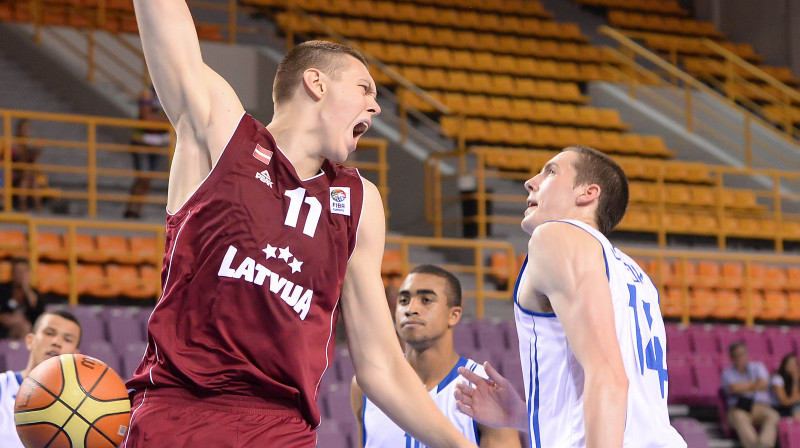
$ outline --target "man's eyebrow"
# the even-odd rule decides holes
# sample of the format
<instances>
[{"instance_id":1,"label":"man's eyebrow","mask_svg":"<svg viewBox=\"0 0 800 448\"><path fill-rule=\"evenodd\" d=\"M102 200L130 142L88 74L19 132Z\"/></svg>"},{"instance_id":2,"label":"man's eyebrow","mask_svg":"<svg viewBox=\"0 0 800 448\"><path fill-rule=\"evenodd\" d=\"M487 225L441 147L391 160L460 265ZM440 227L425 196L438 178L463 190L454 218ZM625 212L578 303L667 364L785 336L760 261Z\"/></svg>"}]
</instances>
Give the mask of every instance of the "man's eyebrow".
<instances>
[{"instance_id":1,"label":"man's eyebrow","mask_svg":"<svg viewBox=\"0 0 800 448\"><path fill-rule=\"evenodd\" d=\"M541 172L544 172L551 168L555 166L557 167L557 164L554 162L547 162L542 169Z\"/></svg>"}]
</instances>

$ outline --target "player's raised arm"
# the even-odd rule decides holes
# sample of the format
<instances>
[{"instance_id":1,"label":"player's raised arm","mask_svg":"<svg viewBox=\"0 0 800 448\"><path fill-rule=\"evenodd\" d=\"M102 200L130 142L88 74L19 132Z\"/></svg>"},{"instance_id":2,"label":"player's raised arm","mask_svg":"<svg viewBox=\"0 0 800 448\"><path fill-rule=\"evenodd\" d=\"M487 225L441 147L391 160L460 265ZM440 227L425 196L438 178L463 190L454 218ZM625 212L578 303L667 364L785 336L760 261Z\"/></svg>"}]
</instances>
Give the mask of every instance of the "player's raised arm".
<instances>
[{"instance_id":1,"label":"player's raised arm","mask_svg":"<svg viewBox=\"0 0 800 448\"><path fill-rule=\"evenodd\" d=\"M622 447L627 407L628 382L616 333L615 320L610 289L607 280L602 246L590 234L575 226L560 222L552 222L539 225L532 234L528 249L529 264L528 277L537 293L547 297L565 331L568 341L585 372L584 397L584 412L587 447Z\"/></svg>"},{"instance_id":2,"label":"player's raised arm","mask_svg":"<svg viewBox=\"0 0 800 448\"><path fill-rule=\"evenodd\" d=\"M218 159L243 112L241 103L233 90L227 82L203 62L198 38L193 20L185 0L133 0L146 61L153 83L165 112L177 132L178 140L169 191L169 208L173 210L179 207L202 181Z\"/></svg>"},{"instance_id":3,"label":"player's raised arm","mask_svg":"<svg viewBox=\"0 0 800 448\"><path fill-rule=\"evenodd\" d=\"M358 242L348 266L341 295L343 316L346 326L349 347L359 385L367 396L388 416L416 439L428 446L437 448L474 446L467 441L440 412L428 395L425 388L403 356L393 327L380 276L380 269L385 240L383 206L375 185L365 181L363 212L358 232Z\"/></svg>"}]
</instances>

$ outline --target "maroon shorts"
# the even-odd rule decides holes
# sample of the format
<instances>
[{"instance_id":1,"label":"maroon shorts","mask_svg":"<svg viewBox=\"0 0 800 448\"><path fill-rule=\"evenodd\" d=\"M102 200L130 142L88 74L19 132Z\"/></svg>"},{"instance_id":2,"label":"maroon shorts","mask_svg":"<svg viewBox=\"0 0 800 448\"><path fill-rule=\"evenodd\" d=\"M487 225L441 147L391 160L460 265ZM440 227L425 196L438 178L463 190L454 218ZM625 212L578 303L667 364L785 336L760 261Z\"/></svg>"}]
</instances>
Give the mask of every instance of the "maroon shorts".
<instances>
[{"instance_id":1,"label":"maroon shorts","mask_svg":"<svg viewBox=\"0 0 800 448\"><path fill-rule=\"evenodd\" d=\"M316 432L302 417L297 409L288 408L281 404L266 402L255 398L222 396L206 397L197 397L179 389L155 389L137 393L133 396L132 415L129 432L121 448L159 447L184 448L214 447L220 448L278 447L285 448L312 448L316 446Z\"/></svg>"}]
</instances>

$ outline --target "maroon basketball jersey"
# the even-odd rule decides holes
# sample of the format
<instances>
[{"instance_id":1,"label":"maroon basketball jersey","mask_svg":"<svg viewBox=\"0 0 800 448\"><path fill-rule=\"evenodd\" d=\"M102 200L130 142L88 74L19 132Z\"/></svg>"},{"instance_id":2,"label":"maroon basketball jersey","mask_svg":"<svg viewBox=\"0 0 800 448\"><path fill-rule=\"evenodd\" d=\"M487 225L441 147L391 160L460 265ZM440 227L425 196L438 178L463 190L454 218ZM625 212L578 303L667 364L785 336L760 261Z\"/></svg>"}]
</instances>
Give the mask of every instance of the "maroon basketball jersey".
<instances>
[{"instance_id":1,"label":"maroon basketball jersey","mask_svg":"<svg viewBox=\"0 0 800 448\"><path fill-rule=\"evenodd\" d=\"M200 395L217 394L256 397L298 408L312 426L318 426L320 417L315 400L322 375L332 360L337 306L348 261L353 251L363 203L363 182L357 170L325 161L318 176L301 181L290 161L281 153L265 126L245 114L217 163L202 185L178 212L167 217L166 251L162 271L163 293L148 322L148 346L142 362L127 385L134 389L179 387Z\"/></svg>"}]
</instances>

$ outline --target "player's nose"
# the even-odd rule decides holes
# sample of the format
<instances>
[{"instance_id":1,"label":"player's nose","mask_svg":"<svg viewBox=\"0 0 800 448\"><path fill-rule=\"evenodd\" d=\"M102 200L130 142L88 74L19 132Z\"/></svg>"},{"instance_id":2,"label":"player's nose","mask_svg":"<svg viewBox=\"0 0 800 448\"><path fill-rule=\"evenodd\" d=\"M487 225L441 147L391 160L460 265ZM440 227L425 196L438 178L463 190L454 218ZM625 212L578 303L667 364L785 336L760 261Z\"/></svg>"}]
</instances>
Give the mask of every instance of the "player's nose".
<instances>
[{"instance_id":1,"label":"player's nose","mask_svg":"<svg viewBox=\"0 0 800 448\"><path fill-rule=\"evenodd\" d=\"M375 97L369 97L371 98L371 102L369 105L367 110L374 116L376 116L380 114L382 110Z\"/></svg>"}]
</instances>

